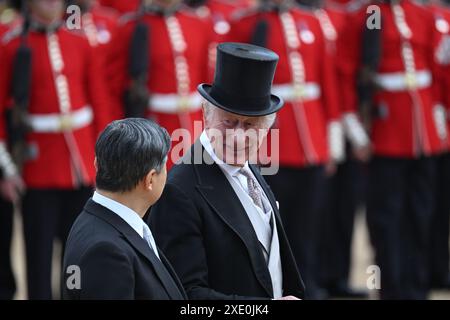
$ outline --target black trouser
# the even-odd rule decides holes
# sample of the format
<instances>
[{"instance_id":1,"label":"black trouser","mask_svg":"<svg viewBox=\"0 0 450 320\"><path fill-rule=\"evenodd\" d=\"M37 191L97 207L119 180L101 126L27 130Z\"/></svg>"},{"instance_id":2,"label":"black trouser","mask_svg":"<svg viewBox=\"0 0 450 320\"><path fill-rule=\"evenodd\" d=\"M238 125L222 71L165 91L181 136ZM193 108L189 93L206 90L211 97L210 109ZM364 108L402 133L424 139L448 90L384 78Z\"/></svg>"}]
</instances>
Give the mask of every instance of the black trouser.
<instances>
[{"instance_id":1,"label":"black trouser","mask_svg":"<svg viewBox=\"0 0 450 320\"><path fill-rule=\"evenodd\" d=\"M56 236L62 243L62 248L64 249L65 242L71 227L76 217L80 213L89 197L92 195L92 188L86 188L85 187L75 190L64 190L50 189L46 190L34 189L29 189L24 197L22 205L24 231L25 239L26 251L28 295L29 299L52 299L51 275L53 250L53 242Z\"/></svg>"},{"instance_id":2,"label":"black trouser","mask_svg":"<svg viewBox=\"0 0 450 320\"><path fill-rule=\"evenodd\" d=\"M289 241L300 272L305 283L306 289L306 297L313 297L313 291L317 289L318 283L318 274L317 270L318 254L318 245L320 230L320 203L322 199L323 186L325 177L322 165L302 169L281 167L278 173L273 176L266 176L266 179L271 187L280 205L280 212Z\"/></svg>"},{"instance_id":3,"label":"black trouser","mask_svg":"<svg viewBox=\"0 0 450 320\"><path fill-rule=\"evenodd\" d=\"M428 256L430 233L430 225L434 204L435 170L435 158L405 159L400 159L384 157L375 157L370 164L369 183L369 193L367 213L367 219L371 241L375 250L376 263L381 269L381 284L380 299L426 299L428 291Z\"/></svg>"},{"instance_id":4,"label":"black trouser","mask_svg":"<svg viewBox=\"0 0 450 320\"><path fill-rule=\"evenodd\" d=\"M338 166L336 174L327 179L327 193L324 203L324 212L322 223L320 253L320 276L322 285L326 288L330 288L344 287L348 286L348 282L351 263L351 251L354 221L355 214L358 207L365 203L367 172L366 168L362 163L351 159Z\"/></svg>"},{"instance_id":5,"label":"black trouser","mask_svg":"<svg viewBox=\"0 0 450 320\"><path fill-rule=\"evenodd\" d=\"M13 227L13 215L14 209L12 203L6 201L0 197L0 300L9 300L13 299L16 289L14 275L12 270L11 251L11 246Z\"/></svg>"},{"instance_id":6,"label":"black trouser","mask_svg":"<svg viewBox=\"0 0 450 320\"><path fill-rule=\"evenodd\" d=\"M444 284L449 281L449 240L450 210L450 153L440 156L437 160L437 170L436 205L436 209L433 214L431 229L430 265L430 276L431 284L438 286Z\"/></svg>"}]
</instances>

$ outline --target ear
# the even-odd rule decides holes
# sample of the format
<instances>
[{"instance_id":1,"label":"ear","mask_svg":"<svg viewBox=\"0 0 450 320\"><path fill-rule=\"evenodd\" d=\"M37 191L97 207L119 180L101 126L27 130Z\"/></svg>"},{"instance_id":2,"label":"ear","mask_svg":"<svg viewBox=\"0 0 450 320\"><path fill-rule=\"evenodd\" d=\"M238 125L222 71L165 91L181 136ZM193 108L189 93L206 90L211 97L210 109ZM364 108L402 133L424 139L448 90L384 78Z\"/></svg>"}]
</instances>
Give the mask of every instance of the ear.
<instances>
[{"instance_id":1,"label":"ear","mask_svg":"<svg viewBox=\"0 0 450 320\"><path fill-rule=\"evenodd\" d=\"M208 103L205 99L202 104L202 108L203 124L204 130L206 130L210 129L210 123L214 115L211 113L215 112L215 108L209 105L209 101ZM209 111L209 115L208 113Z\"/></svg>"},{"instance_id":2,"label":"ear","mask_svg":"<svg viewBox=\"0 0 450 320\"><path fill-rule=\"evenodd\" d=\"M205 103L202 103L202 112L203 122L204 128L206 131L207 127L206 114L206 110Z\"/></svg>"},{"instance_id":3,"label":"ear","mask_svg":"<svg viewBox=\"0 0 450 320\"><path fill-rule=\"evenodd\" d=\"M157 173L155 169L152 169L146 176L144 180L144 186L146 190L152 191L154 186L153 183L154 183L154 179Z\"/></svg>"},{"instance_id":4,"label":"ear","mask_svg":"<svg viewBox=\"0 0 450 320\"><path fill-rule=\"evenodd\" d=\"M97 158L96 156L94 160L94 165L96 172L98 171Z\"/></svg>"}]
</instances>

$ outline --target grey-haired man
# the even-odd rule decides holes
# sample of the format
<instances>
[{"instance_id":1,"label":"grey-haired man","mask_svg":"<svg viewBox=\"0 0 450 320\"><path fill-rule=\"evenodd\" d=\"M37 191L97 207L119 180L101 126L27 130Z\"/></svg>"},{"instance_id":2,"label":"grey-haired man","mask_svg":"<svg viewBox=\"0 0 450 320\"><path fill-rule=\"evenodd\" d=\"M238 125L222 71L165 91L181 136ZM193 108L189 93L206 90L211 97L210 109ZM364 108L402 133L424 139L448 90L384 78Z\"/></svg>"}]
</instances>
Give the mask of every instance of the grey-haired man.
<instances>
[{"instance_id":1,"label":"grey-haired man","mask_svg":"<svg viewBox=\"0 0 450 320\"><path fill-rule=\"evenodd\" d=\"M273 123L277 111L284 105L279 97L269 94L278 58L274 52L257 46L234 43L223 43L218 46L217 64L214 85L202 84L198 89L204 98L204 111L205 130L181 163L173 167L169 175L168 184L158 204L152 208L150 219L156 240L173 265L181 279L190 299L295 299L303 296L304 287L283 228L274 196L255 164L262 139Z\"/></svg>"},{"instance_id":2,"label":"grey-haired man","mask_svg":"<svg viewBox=\"0 0 450 320\"><path fill-rule=\"evenodd\" d=\"M166 180L166 166L167 156L170 146L170 139L167 131L150 120L129 118L111 123L101 134L96 144L96 190L92 198L87 203L83 211L74 223L67 242L64 260L62 290L64 299L185 299L182 286L167 260L157 247L150 229L142 219L149 207L157 201L163 190Z\"/></svg>"}]
</instances>

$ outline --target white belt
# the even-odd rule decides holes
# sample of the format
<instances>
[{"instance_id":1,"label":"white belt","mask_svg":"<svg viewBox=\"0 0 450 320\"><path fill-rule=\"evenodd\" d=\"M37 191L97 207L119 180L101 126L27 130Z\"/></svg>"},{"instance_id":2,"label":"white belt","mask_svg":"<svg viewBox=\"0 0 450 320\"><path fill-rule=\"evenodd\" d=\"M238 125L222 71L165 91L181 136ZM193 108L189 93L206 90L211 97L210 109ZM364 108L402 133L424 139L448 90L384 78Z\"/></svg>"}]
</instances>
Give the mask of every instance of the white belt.
<instances>
[{"instance_id":1,"label":"white belt","mask_svg":"<svg viewBox=\"0 0 450 320\"><path fill-rule=\"evenodd\" d=\"M430 71L425 70L409 73L399 72L393 73L389 73L379 74L375 76L375 82L383 89L387 91L404 91L414 89L421 89L426 88L430 86L432 82L432 77Z\"/></svg>"},{"instance_id":2,"label":"white belt","mask_svg":"<svg viewBox=\"0 0 450 320\"><path fill-rule=\"evenodd\" d=\"M193 93L184 97L177 94L151 94L148 107L150 111L175 114L180 112L184 112L188 111L192 112L201 109L201 105L202 99L199 93Z\"/></svg>"},{"instance_id":3,"label":"white belt","mask_svg":"<svg viewBox=\"0 0 450 320\"><path fill-rule=\"evenodd\" d=\"M33 132L44 133L51 133L67 131L74 130L82 128L91 124L94 116L92 110L89 106L85 106L85 107L67 114L54 113L52 114L31 114L27 116L29 126L30 125Z\"/></svg>"},{"instance_id":4,"label":"white belt","mask_svg":"<svg viewBox=\"0 0 450 320\"><path fill-rule=\"evenodd\" d=\"M319 99L321 95L321 89L319 84L311 82L308 82L301 85L284 84L282 85L272 85L272 94L276 95L280 97L285 101L289 102L292 101L296 101L300 99L304 101L309 101Z\"/></svg>"}]
</instances>

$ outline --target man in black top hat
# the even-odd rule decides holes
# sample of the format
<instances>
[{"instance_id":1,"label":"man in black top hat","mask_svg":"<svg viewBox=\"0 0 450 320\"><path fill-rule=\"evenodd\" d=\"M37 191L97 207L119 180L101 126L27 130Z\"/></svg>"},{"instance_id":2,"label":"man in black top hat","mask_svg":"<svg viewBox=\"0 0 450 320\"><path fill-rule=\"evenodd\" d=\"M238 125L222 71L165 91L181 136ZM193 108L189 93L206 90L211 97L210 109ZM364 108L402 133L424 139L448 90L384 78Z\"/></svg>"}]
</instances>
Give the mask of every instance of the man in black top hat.
<instances>
[{"instance_id":1,"label":"man in black top hat","mask_svg":"<svg viewBox=\"0 0 450 320\"><path fill-rule=\"evenodd\" d=\"M256 46L236 43L223 43L218 46L215 80L212 85L202 84L197 88L204 98L203 107L205 130L179 164L173 167L169 175L167 184L160 201L151 209L150 222L157 243L168 258L179 276L190 299L295 299L303 296L304 287L282 225L276 201L255 163L261 143L275 119L275 114L283 105L282 99L270 93L278 56L270 50Z\"/></svg>"}]
</instances>

